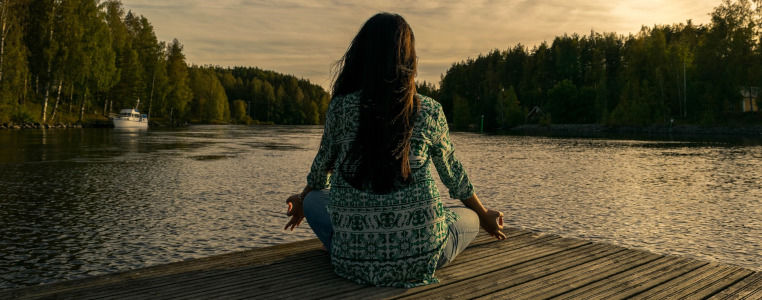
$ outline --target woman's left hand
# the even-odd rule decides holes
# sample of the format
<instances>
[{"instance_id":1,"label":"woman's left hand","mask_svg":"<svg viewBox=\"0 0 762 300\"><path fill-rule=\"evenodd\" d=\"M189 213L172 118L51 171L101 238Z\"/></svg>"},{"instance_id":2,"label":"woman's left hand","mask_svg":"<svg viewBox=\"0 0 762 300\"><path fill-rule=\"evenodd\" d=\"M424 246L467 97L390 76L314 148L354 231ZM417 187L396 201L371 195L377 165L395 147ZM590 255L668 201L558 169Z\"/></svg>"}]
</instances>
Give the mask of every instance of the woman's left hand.
<instances>
[{"instance_id":1,"label":"woman's left hand","mask_svg":"<svg viewBox=\"0 0 762 300\"><path fill-rule=\"evenodd\" d=\"M301 224L304 218L303 203L303 199L300 194L295 194L291 196L286 200L288 207L286 215L291 217L289 221L283 229L290 229L292 231Z\"/></svg>"},{"instance_id":2,"label":"woman's left hand","mask_svg":"<svg viewBox=\"0 0 762 300\"><path fill-rule=\"evenodd\" d=\"M506 239L506 235L502 232L503 228L503 213L499 211L488 209L484 215L480 215L480 224L483 229L489 234L499 240L503 240Z\"/></svg>"}]
</instances>

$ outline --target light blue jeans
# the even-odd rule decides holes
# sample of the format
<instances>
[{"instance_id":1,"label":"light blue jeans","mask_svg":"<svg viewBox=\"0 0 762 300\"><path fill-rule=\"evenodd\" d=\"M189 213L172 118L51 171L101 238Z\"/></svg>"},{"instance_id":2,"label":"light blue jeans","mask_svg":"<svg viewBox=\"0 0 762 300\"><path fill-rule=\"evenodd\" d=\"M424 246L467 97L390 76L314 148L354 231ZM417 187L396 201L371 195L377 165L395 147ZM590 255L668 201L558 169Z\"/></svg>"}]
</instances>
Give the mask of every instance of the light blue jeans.
<instances>
[{"instance_id":1,"label":"light blue jeans","mask_svg":"<svg viewBox=\"0 0 762 300\"><path fill-rule=\"evenodd\" d=\"M471 209L464 207L447 207L459 216L459 220L454 223L449 225L448 232L448 239L438 263L438 268L445 266L450 262L470 244L475 238L479 231L479 219L477 214ZM333 231L329 215L326 208L329 198L329 190L311 191L305 198L303 203L304 213L308 223L316 235L324 245L326 249L330 250L331 242Z\"/></svg>"}]
</instances>

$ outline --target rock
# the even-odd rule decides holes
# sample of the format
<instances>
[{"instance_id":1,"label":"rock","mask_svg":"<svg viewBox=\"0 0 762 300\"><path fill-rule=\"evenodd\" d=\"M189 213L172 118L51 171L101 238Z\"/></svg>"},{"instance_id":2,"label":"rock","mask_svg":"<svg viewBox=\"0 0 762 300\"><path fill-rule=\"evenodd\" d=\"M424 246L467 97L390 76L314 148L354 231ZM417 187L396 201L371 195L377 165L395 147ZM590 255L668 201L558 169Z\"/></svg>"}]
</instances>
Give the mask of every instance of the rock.
<instances>
[{"instance_id":1,"label":"rock","mask_svg":"<svg viewBox=\"0 0 762 300\"><path fill-rule=\"evenodd\" d=\"M21 129L21 126L17 125L12 125L12 127L10 128L15 129Z\"/></svg>"}]
</instances>

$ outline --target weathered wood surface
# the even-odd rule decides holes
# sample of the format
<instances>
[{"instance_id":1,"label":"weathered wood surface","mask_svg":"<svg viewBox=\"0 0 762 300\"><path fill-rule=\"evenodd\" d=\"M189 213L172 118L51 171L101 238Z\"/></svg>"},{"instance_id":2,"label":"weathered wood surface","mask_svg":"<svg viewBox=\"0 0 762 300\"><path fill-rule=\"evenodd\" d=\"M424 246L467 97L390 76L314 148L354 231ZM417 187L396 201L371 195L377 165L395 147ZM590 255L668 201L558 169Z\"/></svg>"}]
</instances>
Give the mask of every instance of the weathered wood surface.
<instances>
[{"instance_id":1,"label":"weathered wood surface","mask_svg":"<svg viewBox=\"0 0 762 300\"><path fill-rule=\"evenodd\" d=\"M706 299L762 299L762 273L738 267L667 255L661 255L604 244L509 228L506 241L497 241L483 234L449 265L436 272L442 283L409 289L385 288L362 286L336 276L331 269L329 255L320 249L320 243L316 239L146 268L115 274L11 290L0 291L0 299L247 299L251 298L266 299L292 298L307 299L325 298L340 299L461 299L465 298L494 299Z\"/></svg>"}]
</instances>

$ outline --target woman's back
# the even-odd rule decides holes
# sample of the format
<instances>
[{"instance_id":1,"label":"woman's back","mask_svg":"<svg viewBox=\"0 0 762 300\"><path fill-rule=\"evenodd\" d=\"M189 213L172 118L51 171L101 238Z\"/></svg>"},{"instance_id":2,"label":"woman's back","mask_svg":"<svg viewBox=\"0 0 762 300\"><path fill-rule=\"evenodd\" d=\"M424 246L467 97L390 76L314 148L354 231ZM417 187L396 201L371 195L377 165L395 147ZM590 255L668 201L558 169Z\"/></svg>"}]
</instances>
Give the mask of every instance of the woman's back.
<instances>
[{"instance_id":1,"label":"woman's back","mask_svg":"<svg viewBox=\"0 0 762 300\"><path fill-rule=\"evenodd\" d=\"M420 106L415 115L409 153L412 180L387 194L377 194L355 188L344 179L340 166L348 154L356 137L360 114L361 97L359 92L334 98L329 108L323 141L308 178L308 186L327 188L326 169L334 170L330 178L330 200L328 207L334 232L331 247L332 262L337 274L361 283L386 286L409 287L437 281L433 276L444 244L447 238L447 227L458 218L442 205L437 187L430 170L430 163L434 164L453 198L467 198L473 194L473 189L461 165L454 156L445 118L440 104L430 98L419 95Z\"/></svg>"},{"instance_id":2,"label":"woman's back","mask_svg":"<svg viewBox=\"0 0 762 300\"><path fill-rule=\"evenodd\" d=\"M339 71L333 85L333 98L327 112L324 132L320 147L307 177L307 186L299 193L287 198L289 220L285 228L294 229L306 217L316 235L331 253L332 263L337 274L360 283L382 286L410 287L436 282L434 275L436 268L446 265L474 239L481 225L496 238L505 238L497 221L502 213L488 210L481 204L461 164L455 157L442 107L433 99L416 94L415 81L417 62L412 29L400 15L380 13L370 18L362 27L337 65ZM460 199L467 207L450 210L443 206L429 166L433 163L452 198Z\"/></svg>"}]
</instances>

